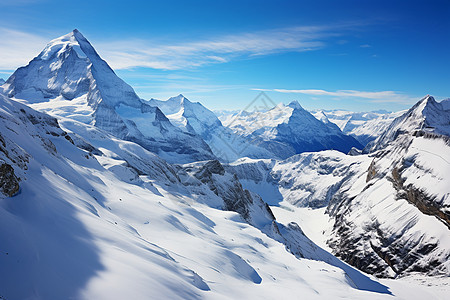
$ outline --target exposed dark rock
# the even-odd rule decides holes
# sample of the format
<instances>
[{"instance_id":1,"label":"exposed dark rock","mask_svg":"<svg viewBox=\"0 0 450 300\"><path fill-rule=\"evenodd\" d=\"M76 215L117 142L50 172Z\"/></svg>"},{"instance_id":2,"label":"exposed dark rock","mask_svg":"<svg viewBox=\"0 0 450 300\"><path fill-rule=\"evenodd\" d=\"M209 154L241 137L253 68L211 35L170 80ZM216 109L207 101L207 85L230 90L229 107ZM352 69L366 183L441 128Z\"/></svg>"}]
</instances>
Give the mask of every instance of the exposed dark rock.
<instances>
[{"instance_id":1,"label":"exposed dark rock","mask_svg":"<svg viewBox=\"0 0 450 300\"><path fill-rule=\"evenodd\" d=\"M213 161L208 161L205 165L204 163L203 167L194 175L199 179L204 183L206 182L203 180L209 180L212 174L216 174L223 175L225 174L225 170L218 160L211 160Z\"/></svg>"},{"instance_id":2,"label":"exposed dark rock","mask_svg":"<svg viewBox=\"0 0 450 300\"><path fill-rule=\"evenodd\" d=\"M432 251L438 251L439 240L431 240L425 243L421 242L412 243L404 234L416 222L413 218L406 228L395 234L383 231L375 217L371 219L359 235L354 234L358 229L352 221L354 199L349 197L344 190L339 190L334 196L327 209L334 222L333 229L334 235L327 243L333 250L333 254L350 264L365 272L381 277L393 277L414 272L419 272L431 275L445 274L444 260L434 259L430 261L422 260L425 256L433 257ZM406 200L418 208L422 213L434 216L448 226L449 216L438 204L437 200L411 185L405 186L402 177L402 167L394 167L388 177L398 192L397 197ZM372 162L368 170L367 181L383 175L376 171L375 162ZM370 187L370 182L366 188Z\"/></svg>"},{"instance_id":3,"label":"exposed dark rock","mask_svg":"<svg viewBox=\"0 0 450 300\"><path fill-rule=\"evenodd\" d=\"M14 170L11 165L7 164L8 163L1 162L0 165L0 192L5 195L9 197L11 197L15 195L19 190L19 182L18 178L14 175Z\"/></svg>"},{"instance_id":4,"label":"exposed dark rock","mask_svg":"<svg viewBox=\"0 0 450 300\"><path fill-rule=\"evenodd\" d=\"M368 169L367 177L366 178L366 182L368 182L372 179L376 177L377 173L376 167L375 165L375 161L373 160L370 165Z\"/></svg>"},{"instance_id":5,"label":"exposed dark rock","mask_svg":"<svg viewBox=\"0 0 450 300\"><path fill-rule=\"evenodd\" d=\"M243 188L237 176L233 173L227 172L220 162L216 160L209 161L196 163L180 166L179 172L185 172L192 175L202 183L206 185L212 192L223 200L224 205L223 209L225 210L237 212L242 216L244 220L252 224L251 209L255 210L267 217L267 219L276 220L270 208L258 195L250 193L249 191ZM183 181L183 184L188 185L198 185L195 181L189 180L189 176L188 179Z\"/></svg>"},{"instance_id":6,"label":"exposed dark rock","mask_svg":"<svg viewBox=\"0 0 450 300\"><path fill-rule=\"evenodd\" d=\"M448 211L444 211L441 206L437 204L439 202L433 197L428 195L423 191L414 187L413 185L404 186L404 182L401 176L401 170L398 168L393 168L392 173L392 181L394 186L398 192L397 196L400 198L405 199L419 209L424 214L433 216L442 221L450 230L450 214Z\"/></svg>"}]
</instances>

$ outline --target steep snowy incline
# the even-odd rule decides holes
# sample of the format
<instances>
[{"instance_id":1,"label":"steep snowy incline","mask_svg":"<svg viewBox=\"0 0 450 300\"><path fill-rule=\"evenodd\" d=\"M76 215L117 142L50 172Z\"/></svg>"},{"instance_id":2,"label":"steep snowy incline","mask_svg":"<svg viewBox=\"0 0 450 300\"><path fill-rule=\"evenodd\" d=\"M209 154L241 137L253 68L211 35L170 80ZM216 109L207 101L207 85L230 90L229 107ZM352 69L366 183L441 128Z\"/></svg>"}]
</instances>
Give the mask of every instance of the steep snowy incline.
<instances>
[{"instance_id":1,"label":"steep snowy incline","mask_svg":"<svg viewBox=\"0 0 450 300\"><path fill-rule=\"evenodd\" d=\"M118 139L95 127L72 119L62 118L63 127L71 128L69 134L60 128L55 119L0 95L1 161L14 169L14 173L2 173L0 184L3 188L5 175L21 187L12 196L0 194L0 238L2 242L0 254L0 290L6 299L40 298L45 299L138 299L159 298L182 299L218 299L255 298L276 299L300 294L309 298L392 299L387 287L341 262L316 246L306 238L296 224L279 228L289 250L298 249L296 255L329 261L330 265L322 261L297 258L286 250L284 245L243 221L242 213L221 210L224 199L233 199L234 192L243 193L240 184L228 176L217 162L194 164L173 167L136 144ZM248 193L249 216L264 216L249 202L259 203ZM252 223L270 224L273 220L270 215L260 219L250 217ZM415 295L419 297L430 296L427 292L419 289Z\"/></svg>"},{"instance_id":2,"label":"steep snowy incline","mask_svg":"<svg viewBox=\"0 0 450 300\"><path fill-rule=\"evenodd\" d=\"M352 136L359 141L362 145L366 145L377 138L388 128L395 118L400 116L406 112L404 110L399 112L391 113L379 116L380 117L369 120L347 132L347 134Z\"/></svg>"},{"instance_id":3,"label":"steep snowy incline","mask_svg":"<svg viewBox=\"0 0 450 300\"><path fill-rule=\"evenodd\" d=\"M260 147L250 139L242 137L236 134L230 129L223 126L221 122L214 113L206 108L198 102L191 102L181 94L165 101L150 99L147 103L162 110L172 123L184 131L199 135L204 139L218 159L224 162L230 162L242 157L259 158L270 158L274 156L272 152Z\"/></svg>"},{"instance_id":4,"label":"steep snowy incline","mask_svg":"<svg viewBox=\"0 0 450 300\"><path fill-rule=\"evenodd\" d=\"M276 157L286 158L295 154L311 151L316 151L332 149L347 153L353 147L362 148L361 144L353 138L342 133L337 127L332 124L325 124L303 109L298 102L294 101L288 105L280 104L268 111L255 112L253 113L243 112L236 115L232 118L227 118L227 125L237 133L253 140L260 146L274 153Z\"/></svg>"},{"instance_id":5,"label":"steep snowy incline","mask_svg":"<svg viewBox=\"0 0 450 300\"><path fill-rule=\"evenodd\" d=\"M410 111L400 118L403 122L394 122L392 127L381 137L391 137L391 141L381 140L387 144L369 155L348 156L334 151L326 151L300 154L280 162L264 160L241 160L227 166L228 171L235 173L241 180L245 187L256 193L261 192L265 201L277 207L290 206L317 208L325 207L333 227L320 229L328 232L328 243L334 254L351 264L367 272L382 277L399 277L418 273L434 276L448 276L450 272L450 155L449 136L432 132L445 132L449 112L443 109L442 105L427 97L416 104ZM275 217L279 210L274 209ZM392 130L398 133L393 135Z\"/></svg>"},{"instance_id":6,"label":"steep snowy incline","mask_svg":"<svg viewBox=\"0 0 450 300\"><path fill-rule=\"evenodd\" d=\"M444 105L438 102L432 97L428 95L421 100L405 113L395 119L381 136L366 146L364 152L369 153L384 148L400 136L423 135L439 135L450 136L450 110L443 100Z\"/></svg>"},{"instance_id":7,"label":"steep snowy incline","mask_svg":"<svg viewBox=\"0 0 450 300\"><path fill-rule=\"evenodd\" d=\"M58 116L71 118L88 124L92 124L113 134L117 137L133 141L171 161L180 163L215 158L210 149L199 136L191 133L183 132L174 126L170 122L159 109L146 104L137 96L132 88L117 76L104 60L103 61L92 46L78 30L74 31L50 42L41 53L26 66L15 71L3 86L5 94L15 99L23 100L34 108Z\"/></svg>"}]
</instances>

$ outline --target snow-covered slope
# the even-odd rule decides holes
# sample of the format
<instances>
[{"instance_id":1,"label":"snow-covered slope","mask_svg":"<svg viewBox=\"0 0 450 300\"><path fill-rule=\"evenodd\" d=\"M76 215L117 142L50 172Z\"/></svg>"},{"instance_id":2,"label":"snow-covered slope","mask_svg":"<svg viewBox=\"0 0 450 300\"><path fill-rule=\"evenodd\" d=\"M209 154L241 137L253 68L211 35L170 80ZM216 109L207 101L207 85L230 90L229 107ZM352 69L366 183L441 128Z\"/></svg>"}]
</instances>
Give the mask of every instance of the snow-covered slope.
<instances>
[{"instance_id":1,"label":"snow-covered slope","mask_svg":"<svg viewBox=\"0 0 450 300\"><path fill-rule=\"evenodd\" d=\"M94 125L111 133L120 138L133 141L173 162L185 162L215 158L209 148L200 137L192 133L184 132L173 126L160 110L146 104L137 96L132 88L117 76L114 72L79 31L74 31L50 42L43 51L26 66L15 71L3 86L4 92L10 97L23 100L36 109L47 112L53 115L71 118L85 123Z\"/></svg>"},{"instance_id":2,"label":"snow-covered slope","mask_svg":"<svg viewBox=\"0 0 450 300\"><path fill-rule=\"evenodd\" d=\"M450 110L445 100L443 104L438 102L432 97L428 95L420 101L405 113L395 119L386 130L386 131L375 140L367 145L364 151L367 152L371 152L385 147L398 138L399 141L404 136L419 135L439 135L450 136Z\"/></svg>"},{"instance_id":3,"label":"snow-covered slope","mask_svg":"<svg viewBox=\"0 0 450 300\"><path fill-rule=\"evenodd\" d=\"M221 122L214 113L206 108L198 102L191 102L181 94L165 101L150 99L147 103L162 110L172 123L184 131L201 136L206 142L214 153L221 161L230 162L242 157L259 158L269 158L275 156L272 152L260 147L250 139L242 137L236 134L230 129L223 126Z\"/></svg>"},{"instance_id":4,"label":"snow-covered slope","mask_svg":"<svg viewBox=\"0 0 450 300\"><path fill-rule=\"evenodd\" d=\"M357 140L364 146L378 137L382 133L383 133L394 119L404 113L404 111L392 113L385 111L361 112L354 112L339 110L316 110L311 112L316 118L327 124L331 122L340 128L344 133L354 137Z\"/></svg>"},{"instance_id":5,"label":"snow-covered slope","mask_svg":"<svg viewBox=\"0 0 450 300\"><path fill-rule=\"evenodd\" d=\"M394 119L401 115L406 111L401 111L399 112L391 113L379 116L378 118L371 119L356 127L346 134L348 134L354 137L363 145L367 145L370 142L374 140L378 137L387 129Z\"/></svg>"},{"instance_id":6,"label":"snow-covered slope","mask_svg":"<svg viewBox=\"0 0 450 300\"><path fill-rule=\"evenodd\" d=\"M218 161L172 166L135 143L118 139L94 126L68 118L59 119L63 130L55 119L0 95L1 161L13 169L5 173L1 167L0 186L5 187L4 177L20 188L10 195L0 195L0 239L2 243L0 255L0 291L5 299L138 299L159 298L182 299L223 299L252 298L277 299L281 296L289 298L299 294L309 298L338 298L369 299L392 298L391 293L386 286L343 263L311 242L295 223L285 226L275 223L267 207L257 196L243 190L236 177L226 172ZM419 290L422 297L428 295L426 291ZM236 212L221 210L235 208Z\"/></svg>"},{"instance_id":7,"label":"snow-covered slope","mask_svg":"<svg viewBox=\"0 0 450 300\"><path fill-rule=\"evenodd\" d=\"M380 276L402 276L416 273L449 276L450 272L450 188L450 155L449 136L435 133L444 133L448 125L449 112L431 98L427 96L396 121L378 140L380 149L368 155L349 156L333 151L326 151L296 155L282 162L263 160L240 160L226 167L240 178L246 188L262 194L264 200L275 206L294 205L298 207L320 208L325 206L332 226L320 230L328 232L327 241L333 252L339 257L365 271Z\"/></svg>"},{"instance_id":8,"label":"snow-covered slope","mask_svg":"<svg viewBox=\"0 0 450 300\"><path fill-rule=\"evenodd\" d=\"M334 149L346 153L353 147L362 148L361 144L353 138L342 133L337 127L332 124L326 124L318 120L312 115L301 107L298 102L294 101L288 105L280 104L268 111L249 113L244 111L230 118L223 118L224 125L229 127L239 134L253 140L260 146L274 153L275 157L286 158L295 154L310 151L317 151L330 149Z\"/></svg>"},{"instance_id":9,"label":"snow-covered slope","mask_svg":"<svg viewBox=\"0 0 450 300\"><path fill-rule=\"evenodd\" d=\"M375 119L381 116L385 116L391 113L386 111L380 110L381 111L361 112L355 112L344 110L314 110L310 112L317 118L321 120L323 115L325 115L329 121L335 123L345 134L351 131L355 128L360 126L367 121Z\"/></svg>"}]
</instances>

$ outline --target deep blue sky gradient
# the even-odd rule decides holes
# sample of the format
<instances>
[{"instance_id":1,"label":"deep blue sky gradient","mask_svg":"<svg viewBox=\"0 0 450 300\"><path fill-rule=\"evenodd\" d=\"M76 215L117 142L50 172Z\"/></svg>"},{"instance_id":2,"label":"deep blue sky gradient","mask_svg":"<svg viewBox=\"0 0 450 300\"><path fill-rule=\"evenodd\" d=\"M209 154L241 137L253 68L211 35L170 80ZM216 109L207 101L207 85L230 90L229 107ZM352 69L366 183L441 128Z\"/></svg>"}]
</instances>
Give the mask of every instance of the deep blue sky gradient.
<instances>
[{"instance_id":1,"label":"deep blue sky gradient","mask_svg":"<svg viewBox=\"0 0 450 300\"><path fill-rule=\"evenodd\" d=\"M169 70L136 66L116 70L117 74L134 87L141 97L162 99L182 93L192 100L201 102L211 109L241 109L259 93L253 89L320 90L332 92L347 90L374 92L393 91L400 99L383 99L291 93L266 92L276 102L287 102L296 99L306 108L344 109L361 111L379 109L398 110L407 108L424 95L432 93L437 99L450 98L450 1L206 1L73 1L27 0L6 1L0 0L0 27L35 35L49 40L78 28L102 54L102 47L96 47L112 41L134 40L147 41L146 50L151 51L153 45L181 45L224 37L266 32L271 30L280 31L301 26L327 27L327 36L318 38L323 45L310 51L298 51L284 50L258 55L246 54L230 55L224 63L207 63L203 65ZM7 77L14 69L4 69L0 73L0 77ZM2 39L0 43L8 44L8 40Z\"/></svg>"}]
</instances>

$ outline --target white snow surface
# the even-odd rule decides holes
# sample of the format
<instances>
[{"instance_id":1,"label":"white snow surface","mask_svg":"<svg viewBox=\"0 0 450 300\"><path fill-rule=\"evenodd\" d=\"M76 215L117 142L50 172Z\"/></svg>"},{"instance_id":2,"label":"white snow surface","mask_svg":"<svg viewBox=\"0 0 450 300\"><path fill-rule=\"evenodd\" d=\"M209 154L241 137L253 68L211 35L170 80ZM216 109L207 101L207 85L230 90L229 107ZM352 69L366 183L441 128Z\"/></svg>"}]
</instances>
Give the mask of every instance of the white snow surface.
<instances>
[{"instance_id":1,"label":"white snow surface","mask_svg":"<svg viewBox=\"0 0 450 300\"><path fill-rule=\"evenodd\" d=\"M409 134L399 136L387 147L369 155L350 156L334 151L327 151L300 154L283 161L257 160L242 159L231 164L228 168L236 173L246 188L262 195L264 200L274 207L275 217L280 211L282 216L286 215L284 208L294 209L291 219L298 221L297 210L300 217L305 208L319 209L325 206L333 227L323 227L319 230L326 233L325 238L329 244L342 243L355 251L367 255L372 252L379 265L386 269L385 277L411 273L429 268L427 272L436 275L450 275L450 241L448 233L448 225L430 207L436 207L443 213L449 213L450 201L450 149L447 138L432 136L414 136ZM423 194L428 204L429 212L425 213L406 196L406 189L414 189ZM388 253L396 264L392 269L372 251L373 247L384 247L381 251ZM396 247L402 247L416 257L410 265L403 265L402 260L412 259L399 252L395 252ZM350 235L340 242L337 230L344 225ZM394 171L399 170L402 186L399 190L393 183ZM323 245L323 237L305 231L309 237L314 237L318 244ZM431 268L431 264L439 265L439 268ZM333 249L333 253L339 254L338 249ZM429 245L431 250L423 250ZM353 237L356 244L351 245ZM414 198L419 200L421 195Z\"/></svg>"},{"instance_id":2,"label":"white snow surface","mask_svg":"<svg viewBox=\"0 0 450 300\"><path fill-rule=\"evenodd\" d=\"M406 112L395 119L393 121L385 131L375 140L368 144L364 150L366 152L372 152L385 147L401 135L407 135L420 134L418 135L431 134L440 135L448 138L450 135L450 110L446 100L438 103L432 96L427 95Z\"/></svg>"},{"instance_id":3,"label":"white snow surface","mask_svg":"<svg viewBox=\"0 0 450 300\"><path fill-rule=\"evenodd\" d=\"M345 112L318 112L315 118L295 102L257 113L221 114L219 119L199 103L194 103L180 95L165 101L139 99L130 86L118 78L78 30L54 40L27 66L19 69L0 87L0 164L12 166L20 186L19 192L11 197L0 194L0 299L269 299L291 298L324 299L446 299L450 291L450 238L445 221L434 212L425 213L406 196L408 189L415 189L433 206L450 213L450 105L448 99L438 102L428 96L387 126L395 115L380 111L349 120ZM378 138L366 147L366 154L351 156L336 151L306 152L281 161L274 158L296 153L278 138L300 131L307 137L343 136L338 125L359 137ZM373 265L384 267L382 275L397 276L398 280L378 279L357 270L335 257L347 246L363 257L375 257ZM216 155L223 161L234 161L215 173L204 168ZM227 197L236 202L236 211L225 211ZM416 272L438 265L425 273L440 276L428 277ZM389 257L391 265L379 257L379 251ZM407 249L410 257L392 250ZM401 263L412 258L413 262L406 267ZM395 185L395 171L402 186ZM273 152L279 146L287 152ZM265 203L271 205L274 220ZM229 144L237 141L238 148Z\"/></svg>"},{"instance_id":4,"label":"white snow surface","mask_svg":"<svg viewBox=\"0 0 450 300\"><path fill-rule=\"evenodd\" d=\"M247 223L236 213L218 209L219 200L195 194L177 180L172 167L156 156L136 144L115 138L93 126L69 119L61 119L61 123L69 132L74 144L68 140L53 118L36 112L12 100L0 97L2 137L9 154L2 153L2 159L13 166L20 180L20 192L13 197L0 199L0 238L2 242L0 256L1 272L0 289L5 299L219 299L253 298L270 299L300 295L309 298L333 298L372 299L393 298L388 289L376 280L344 264L318 247L295 235L295 230L282 229L293 243L300 242L300 249L316 260L297 258L286 250L285 246ZM160 170L149 175L139 175L146 167ZM17 157L23 157L23 164L19 164ZM425 290L421 290L421 296L428 294ZM86 151L89 146L98 150Z\"/></svg>"}]
</instances>

